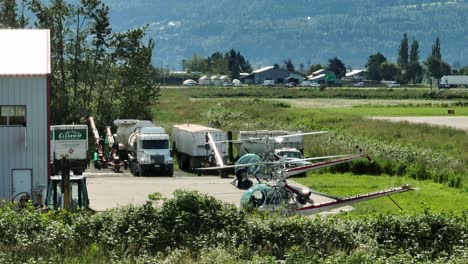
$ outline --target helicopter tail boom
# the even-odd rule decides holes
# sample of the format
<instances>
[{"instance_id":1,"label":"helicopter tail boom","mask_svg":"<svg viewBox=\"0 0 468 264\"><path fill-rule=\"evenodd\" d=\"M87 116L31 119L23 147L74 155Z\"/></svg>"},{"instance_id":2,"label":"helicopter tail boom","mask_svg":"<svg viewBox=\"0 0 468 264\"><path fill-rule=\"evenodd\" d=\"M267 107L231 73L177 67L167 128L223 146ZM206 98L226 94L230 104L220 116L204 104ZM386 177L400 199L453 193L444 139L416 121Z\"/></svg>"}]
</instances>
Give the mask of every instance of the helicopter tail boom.
<instances>
[{"instance_id":1,"label":"helicopter tail boom","mask_svg":"<svg viewBox=\"0 0 468 264\"><path fill-rule=\"evenodd\" d=\"M309 215L341 207L359 202L361 202L381 197L413 190L417 190L408 185L404 185L399 187L384 190L365 194L348 197L339 199L335 201L327 202L303 207L293 211L295 213L303 215Z\"/></svg>"}]
</instances>

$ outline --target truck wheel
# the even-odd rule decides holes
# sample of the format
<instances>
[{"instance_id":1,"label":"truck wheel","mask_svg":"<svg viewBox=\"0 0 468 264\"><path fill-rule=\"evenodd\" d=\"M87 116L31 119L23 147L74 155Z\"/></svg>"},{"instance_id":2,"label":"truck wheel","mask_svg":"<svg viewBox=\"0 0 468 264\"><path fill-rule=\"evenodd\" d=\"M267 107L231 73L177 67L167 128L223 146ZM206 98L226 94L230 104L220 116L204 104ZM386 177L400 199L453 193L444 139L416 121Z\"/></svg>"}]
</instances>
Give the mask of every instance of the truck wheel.
<instances>
[{"instance_id":1,"label":"truck wheel","mask_svg":"<svg viewBox=\"0 0 468 264\"><path fill-rule=\"evenodd\" d=\"M73 174L76 175L82 175L83 172L79 170L72 170Z\"/></svg>"},{"instance_id":2,"label":"truck wheel","mask_svg":"<svg viewBox=\"0 0 468 264\"><path fill-rule=\"evenodd\" d=\"M173 177L174 167L173 165L169 165L168 170L167 168L167 173L169 177Z\"/></svg>"},{"instance_id":3,"label":"truck wheel","mask_svg":"<svg viewBox=\"0 0 468 264\"><path fill-rule=\"evenodd\" d=\"M142 177L140 176L145 176L145 172L143 168L139 167L138 174L138 176Z\"/></svg>"}]
</instances>

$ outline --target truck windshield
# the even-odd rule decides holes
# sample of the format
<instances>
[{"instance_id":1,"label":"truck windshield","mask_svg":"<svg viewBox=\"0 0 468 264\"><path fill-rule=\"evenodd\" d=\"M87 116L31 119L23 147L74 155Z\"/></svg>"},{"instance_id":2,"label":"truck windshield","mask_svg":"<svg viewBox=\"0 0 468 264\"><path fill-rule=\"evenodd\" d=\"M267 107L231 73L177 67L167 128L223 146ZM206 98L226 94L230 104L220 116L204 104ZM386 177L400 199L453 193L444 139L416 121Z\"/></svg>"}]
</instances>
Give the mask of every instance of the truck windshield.
<instances>
[{"instance_id":1,"label":"truck windshield","mask_svg":"<svg viewBox=\"0 0 468 264\"><path fill-rule=\"evenodd\" d=\"M142 143L142 149L169 149L169 141L167 140L143 140Z\"/></svg>"}]
</instances>

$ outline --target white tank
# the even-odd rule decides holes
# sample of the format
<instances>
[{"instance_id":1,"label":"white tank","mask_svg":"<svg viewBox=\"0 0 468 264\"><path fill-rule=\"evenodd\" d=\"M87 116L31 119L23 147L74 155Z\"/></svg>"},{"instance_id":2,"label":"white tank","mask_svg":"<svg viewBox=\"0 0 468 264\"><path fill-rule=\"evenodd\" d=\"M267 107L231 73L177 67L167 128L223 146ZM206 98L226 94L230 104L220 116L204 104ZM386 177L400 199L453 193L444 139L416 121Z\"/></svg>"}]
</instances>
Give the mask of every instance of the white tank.
<instances>
[{"instance_id":1,"label":"white tank","mask_svg":"<svg viewBox=\"0 0 468 264\"><path fill-rule=\"evenodd\" d=\"M135 140L139 134L165 134L165 130L163 127L159 127L150 121L146 120L126 119L118 119L114 121L114 125L117 126L117 138L120 143L124 144L124 148L130 150L132 149L133 144Z\"/></svg>"}]
</instances>

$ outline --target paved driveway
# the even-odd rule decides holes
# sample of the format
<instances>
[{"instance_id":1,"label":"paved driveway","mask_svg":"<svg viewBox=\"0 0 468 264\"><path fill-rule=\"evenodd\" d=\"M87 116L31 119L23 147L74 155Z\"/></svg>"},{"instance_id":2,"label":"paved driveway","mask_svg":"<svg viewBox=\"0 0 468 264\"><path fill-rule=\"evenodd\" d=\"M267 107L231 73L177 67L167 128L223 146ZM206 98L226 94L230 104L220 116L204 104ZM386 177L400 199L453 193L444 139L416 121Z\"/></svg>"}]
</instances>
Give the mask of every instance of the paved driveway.
<instances>
[{"instance_id":1,"label":"paved driveway","mask_svg":"<svg viewBox=\"0 0 468 264\"><path fill-rule=\"evenodd\" d=\"M90 168L85 174L87 177L87 183L91 206L95 211L102 211L110 208L132 204L136 205L140 205L146 202L149 194L156 192L160 193L165 197L171 197L173 192L178 189L189 190L195 190L212 196L224 202L233 204L239 207L241 195L246 191L237 188L231 184L235 178L221 178L218 176L195 176L184 172L176 171L174 177L134 177L129 172L121 173L114 173L110 170L104 170L98 171ZM312 195L311 198L317 203L332 201L332 199L317 195ZM297 186L301 185L289 179L288 183ZM347 207L342 210L349 210L353 207Z\"/></svg>"}]
</instances>

